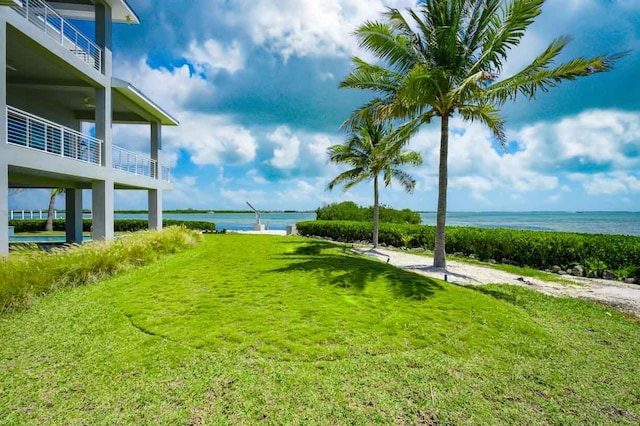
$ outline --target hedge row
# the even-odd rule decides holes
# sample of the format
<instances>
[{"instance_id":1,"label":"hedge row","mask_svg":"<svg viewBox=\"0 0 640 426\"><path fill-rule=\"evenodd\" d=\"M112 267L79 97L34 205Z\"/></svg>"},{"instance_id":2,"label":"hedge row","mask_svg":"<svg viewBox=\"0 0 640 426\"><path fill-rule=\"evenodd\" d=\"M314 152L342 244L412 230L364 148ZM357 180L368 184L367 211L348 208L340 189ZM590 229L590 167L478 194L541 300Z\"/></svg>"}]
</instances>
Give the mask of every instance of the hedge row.
<instances>
[{"instance_id":1,"label":"hedge row","mask_svg":"<svg viewBox=\"0 0 640 426\"><path fill-rule=\"evenodd\" d=\"M463 227L447 227L447 236L446 247L448 253L474 254L476 258L484 260L494 259L499 262L505 259L524 265L542 269L550 268L554 265L565 267L577 264L583 265L585 269L600 273L606 269L619 271L621 275L640 277L640 237L633 236L552 232L505 229L494 229ZM340 241L371 241L372 224L365 222L333 221L309 221L296 224L300 235L326 237ZM435 239L435 226L389 224L381 223L379 234L379 242L398 247L421 248L433 250Z\"/></svg>"},{"instance_id":2,"label":"hedge row","mask_svg":"<svg viewBox=\"0 0 640 426\"><path fill-rule=\"evenodd\" d=\"M116 219L114 222L114 232L133 232L148 229L148 221L136 219ZM188 229L215 232L216 228L214 223L202 221L188 221L165 219L163 221L163 227L182 225ZM39 232L45 230L46 220L10 220L9 225L14 227L15 232ZM53 231L65 231L67 222L63 219L55 219L53 222ZM83 219L83 232L91 232L92 223L92 219Z\"/></svg>"}]
</instances>

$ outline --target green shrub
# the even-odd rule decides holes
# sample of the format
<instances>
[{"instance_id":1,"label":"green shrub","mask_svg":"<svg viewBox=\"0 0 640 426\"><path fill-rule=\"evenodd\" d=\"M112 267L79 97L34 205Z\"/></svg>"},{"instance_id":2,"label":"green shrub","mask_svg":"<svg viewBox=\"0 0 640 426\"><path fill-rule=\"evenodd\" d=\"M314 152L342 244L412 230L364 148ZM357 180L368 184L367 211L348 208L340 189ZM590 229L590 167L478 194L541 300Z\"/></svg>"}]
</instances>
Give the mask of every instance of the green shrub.
<instances>
[{"instance_id":1,"label":"green shrub","mask_svg":"<svg viewBox=\"0 0 640 426\"><path fill-rule=\"evenodd\" d=\"M174 220L169 219L163 219L163 227L176 226L183 226L189 229L210 232L215 232L216 228L214 223L202 221ZM140 219L116 219L114 222L114 232L134 232L148 229L148 221ZM40 232L45 230L46 220L13 220L9 221L9 225L14 227L15 233L36 232ZM66 223L65 219L53 219L53 231L65 231L66 227ZM92 223L92 219L83 219L83 232L91 232Z\"/></svg>"},{"instance_id":2,"label":"green shrub","mask_svg":"<svg viewBox=\"0 0 640 426\"><path fill-rule=\"evenodd\" d=\"M606 269L616 272L620 276L640 277L640 237L634 236L568 233L504 229L494 229L463 227L447 227L447 253L461 252L466 255L474 254L476 258L484 260L494 259L499 262L505 259L535 268L546 269L556 265L567 267L577 264L582 264L586 272L591 272L599 275ZM297 227L300 235L326 237L341 241L371 241L372 223L363 222L319 221L298 222ZM427 226L380 223L379 242L394 246L418 247L433 250L435 238L435 227Z\"/></svg>"},{"instance_id":3,"label":"green shrub","mask_svg":"<svg viewBox=\"0 0 640 426\"><path fill-rule=\"evenodd\" d=\"M33 248L22 248L7 257L0 258L0 310L24 308L36 297L62 287L89 284L102 278L133 267L150 263L165 253L172 253L194 245L202 238L200 234L182 227L173 226L160 231L142 231L112 240L86 243L82 245L58 249L47 252Z\"/></svg>"},{"instance_id":4,"label":"green shrub","mask_svg":"<svg viewBox=\"0 0 640 426\"><path fill-rule=\"evenodd\" d=\"M317 220L359 221L373 221L373 207L360 207L352 202L344 202L337 204L332 204L316 209ZM379 210L380 220L381 223L395 223L402 224L406 223L413 224L421 224L421 219L419 214L408 209L400 210L393 209L385 206L380 206Z\"/></svg>"}]
</instances>

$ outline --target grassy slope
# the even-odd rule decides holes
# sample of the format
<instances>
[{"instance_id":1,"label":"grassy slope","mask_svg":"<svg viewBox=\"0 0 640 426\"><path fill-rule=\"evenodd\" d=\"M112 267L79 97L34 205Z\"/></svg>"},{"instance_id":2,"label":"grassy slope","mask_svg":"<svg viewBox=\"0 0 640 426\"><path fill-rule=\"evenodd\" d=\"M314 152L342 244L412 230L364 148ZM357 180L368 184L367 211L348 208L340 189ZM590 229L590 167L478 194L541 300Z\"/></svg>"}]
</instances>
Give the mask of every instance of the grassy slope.
<instances>
[{"instance_id":1,"label":"grassy slope","mask_svg":"<svg viewBox=\"0 0 640 426\"><path fill-rule=\"evenodd\" d=\"M411 274L349 253L329 243L287 238L239 235L211 235L197 247L93 286L65 289L36 302L28 312L0 315L0 424L216 423L249 424L261 421L276 423L364 424L374 422L464 424L506 424L637 423L640 419L640 324L585 301L552 298L517 287L490 286L477 289L463 288Z\"/></svg>"}]
</instances>

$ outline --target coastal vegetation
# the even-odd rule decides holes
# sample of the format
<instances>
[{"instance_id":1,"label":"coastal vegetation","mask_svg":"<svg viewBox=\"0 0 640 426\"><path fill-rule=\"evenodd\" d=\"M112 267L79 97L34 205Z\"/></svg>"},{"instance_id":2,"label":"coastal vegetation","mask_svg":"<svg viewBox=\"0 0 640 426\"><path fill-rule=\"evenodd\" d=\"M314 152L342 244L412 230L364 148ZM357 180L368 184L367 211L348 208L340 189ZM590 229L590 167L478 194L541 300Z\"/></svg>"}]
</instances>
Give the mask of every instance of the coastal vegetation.
<instances>
[{"instance_id":1,"label":"coastal vegetation","mask_svg":"<svg viewBox=\"0 0 640 426\"><path fill-rule=\"evenodd\" d=\"M214 232L216 228L214 223L205 221L176 220L168 219L163 219L163 227L176 226L182 226L188 229L210 232ZM29 233L45 231L46 220L34 219L29 220L10 220L9 225L14 227L16 233ZM148 229L148 220L130 219L114 219L114 232L134 232ZM66 223L65 219L54 219L52 222L52 231L65 231L66 227ZM92 219L83 219L83 232L90 232L92 225Z\"/></svg>"},{"instance_id":2,"label":"coastal vegetation","mask_svg":"<svg viewBox=\"0 0 640 426\"><path fill-rule=\"evenodd\" d=\"M495 285L470 289L414 274L351 252L348 248L325 241L267 236L220 234L206 236L194 247L86 286L71 286L33 300L30 309L0 314L0 390L0 418L8 424L315 424L637 424L640 420L640 372L639 322L619 312L582 300L547 296L525 288ZM28 271L38 275L45 265ZM45 267L57 269L55 261Z\"/></svg>"},{"instance_id":3,"label":"coastal vegetation","mask_svg":"<svg viewBox=\"0 0 640 426\"><path fill-rule=\"evenodd\" d=\"M619 277L632 277L640 279L640 238L636 236L589 234L503 229L495 229L464 227L447 227L448 245L451 252L466 256L472 255L479 260L513 263L541 269L550 269L557 265L565 269L579 264L587 275L602 277L607 270ZM369 241L370 226L367 222L344 221L325 221L318 220L297 223L297 229L301 235L324 237L343 242ZM382 223L380 227L380 243L396 247L419 248L433 251L436 231L435 226L392 224Z\"/></svg>"},{"instance_id":4,"label":"coastal vegetation","mask_svg":"<svg viewBox=\"0 0 640 426\"><path fill-rule=\"evenodd\" d=\"M389 8L382 16L382 21L367 21L354 32L360 45L377 59L374 64L357 57L353 58L354 70L341 82L340 87L375 92L376 97L353 113L348 122L357 129L362 120L373 116L383 120L408 120L405 126L412 128L440 119L439 181L434 250L434 266L445 267L445 230L447 203L449 132L449 121L456 115L467 121L479 121L489 128L498 143L505 147L507 140L499 108L507 101L514 101L518 98L534 99L539 91L545 92L564 81L608 71L622 55L600 56L591 58L579 57L560 64L554 64L570 41L569 37L558 37L538 56L521 70L506 78L501 78L503 67L512 48L518 46L527 29L541 13L544 0L488 0L484 1L452 0L427 0L405 14L394 8Z\"/></svg>"},{"instance_id":5,"label":"coastal vegetation","mask_svg":"<svg viewBox=\"0 0 640 426\"><path fill-rule=\"evenodd\" d=\"M317 220L344 220L368 222L373 220L373 207L361 207L350 201L338 203L334 203L320 207L316 211L316 216ZM389 223L397 223L420 224L422 220L418 212L414 212L409 209L398 210L382 205L379 208L379 218L380 222Z\"/></svg>"},{"instance_id":6,"label":"coastal vegetation","mask_svg":"<svg viewBox=\"0 0 640 426\"><path fill-rule=\"evenodd\" d=\"M334 145L328 148L329 161L335 164L345 164L352 168L341 173L330 182L327 187L329 191L338 185L344 184L345 191L364 181L372 181L374 195L372 240L374 248L378 247L379 209L379 179L382 178L385 187L391 186L392 179L398 181L405 191L412 192L417 182L406 172L401 170L402 166L410 165L417 166L422 164L422 156L416 152L402 149L412 134L413 130L405 126L394 130L393 124L368 117L352 127L351 132L345 143Z\"/></svg>"},{"instance_id":7,"label":"coastal vegetation","mask_svg":"<svg viewBox=\"0 0 640 426\"><path fill-rule=\"evenodd\" d=\"M114 274L155 261L163 254L173 253L192 246L201 238L199 233L180 227L172 227L159 231L143 231L113 240L87 243L77 246L69 246L48 252L30 247L23 247L14 252L7 258L0 258L0 312L4 310L13 310L29 306L36 297L64 287L83 285L95 282Z\"/></svg>"}]
</instances>

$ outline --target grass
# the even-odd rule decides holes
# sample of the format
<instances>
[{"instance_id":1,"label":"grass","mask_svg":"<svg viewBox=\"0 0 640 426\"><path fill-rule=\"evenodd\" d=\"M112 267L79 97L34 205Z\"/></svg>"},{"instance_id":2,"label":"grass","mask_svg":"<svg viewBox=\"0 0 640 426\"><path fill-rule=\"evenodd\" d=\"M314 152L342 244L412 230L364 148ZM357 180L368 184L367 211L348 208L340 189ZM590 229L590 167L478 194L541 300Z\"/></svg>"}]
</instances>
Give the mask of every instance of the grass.
<instances>
[{"instance_id":1,"label":"grass","mask_svg":"<svg viewBox=\"0 0 640 426\"><path fill-rule=\"evenodd\" d=\"M63 287L88 284L119 272L152 262L162 254L173 253L196 243L201 235L180 227L171 227L161 231L143 231L110 241L97 241L80 245L63 246L52 250L48 253L30 244L20 244L12 252L10 256L0 258L0 311L28 307L34 298Z\"/></svg>"},{"instance_id":2,"label":"grass","mask_svg":"<svg viewBox=\"0 0 640 426\"><path fill-rule=\"evenodd\" d=\"M206 236L200 245L89 286L65 288L36 300L29 310L0 314L0 424L329 424L638 424L640 417L639 323L619 313L582 300L549 297L523 288L495 285L469 289L423 277L350 253L347 249L330 243L299 238L228 234Z\"/></svg>"}]
</instances>

